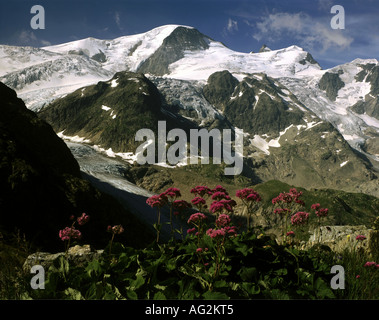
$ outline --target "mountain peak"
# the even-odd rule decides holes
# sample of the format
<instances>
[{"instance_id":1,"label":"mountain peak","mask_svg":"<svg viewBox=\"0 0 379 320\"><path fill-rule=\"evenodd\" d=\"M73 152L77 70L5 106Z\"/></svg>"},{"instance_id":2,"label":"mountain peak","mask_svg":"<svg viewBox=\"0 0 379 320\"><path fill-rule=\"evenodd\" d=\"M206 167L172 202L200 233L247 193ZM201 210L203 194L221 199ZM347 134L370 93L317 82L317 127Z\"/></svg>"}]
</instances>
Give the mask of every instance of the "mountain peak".
<instances>
[{"instance_id":1,"label":"mountain peak","mask_svg":"<svg viewBox=\"0 0 379 320\"><path fill-rule=\"evenodd\" d=\"M259 53L264 52L268 52L273 51L264 44L263 46L262 44L261 50L260 48Z\"/></svg>"}]
</instances>

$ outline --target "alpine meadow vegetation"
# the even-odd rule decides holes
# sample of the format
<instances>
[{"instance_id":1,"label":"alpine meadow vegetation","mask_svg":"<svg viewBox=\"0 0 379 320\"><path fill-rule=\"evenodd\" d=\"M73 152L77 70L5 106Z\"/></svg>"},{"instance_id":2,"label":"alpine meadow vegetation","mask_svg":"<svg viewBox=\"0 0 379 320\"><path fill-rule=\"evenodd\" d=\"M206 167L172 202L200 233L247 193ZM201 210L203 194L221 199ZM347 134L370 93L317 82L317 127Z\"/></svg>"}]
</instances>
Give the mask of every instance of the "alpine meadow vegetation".
<instances>
[{"instance_id":1,"label":"alpine meadow vegetation","mask_svg":"<svg viewBox=\"0 0 379 320\"><path fill-rule=\"evenodd\" d=\"M157 209L155 228L156 238L151 244L140 250L117 241L117 235L129 231L120 225L104 227L104 231L112 234L109 243L98 258L79 264L68 258L67 254L70 245L78 243L84 238L75 225L91 224L90 216L84 212L79 218L71 217L72 225L58 232L58 236L65 242L65 254L57 257L46 270L45 286L43 290L34 290L25 285L21 298L33 299L247 299L379 299L379 264L368 252L356 247L337 253L321 243L319 236L313 246L304 246L306 230L320 227L330 210L316 203L307 206L302 199L303 193L294 188L280 194L271 201L273 205L272 215L278 219L278 229L281 233L277 237L265 232L264 228L255 223L263 198L254 188L236 190L236 201L220 184L212 189L206 186L196 186L190 190L192 201L183 200L180 189L172 188L146 199L146 205ZM344 289L331 289L331 267L335 265L341 265L345 267L346 285ZM168 228L171 240L162 242L162 211L165 206L169 211ZM173 219L187 224L187 229L174 227ZM367 241L365 234L355 238L357 244ZM23 283L29 283L32 275L24 274Z\"/></svg>"}]
</instances>

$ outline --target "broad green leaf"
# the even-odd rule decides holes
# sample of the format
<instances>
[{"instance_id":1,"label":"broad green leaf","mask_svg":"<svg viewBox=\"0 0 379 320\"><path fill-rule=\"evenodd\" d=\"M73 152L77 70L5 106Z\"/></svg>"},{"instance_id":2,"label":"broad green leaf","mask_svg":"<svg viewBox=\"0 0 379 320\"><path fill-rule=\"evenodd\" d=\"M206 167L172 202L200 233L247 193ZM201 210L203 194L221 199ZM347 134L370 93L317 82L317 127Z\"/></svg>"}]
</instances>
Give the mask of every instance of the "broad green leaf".
<instances>
[{"instance_id":1,"label":"broad green leaf","mask_svg":"<svg viewBox=\"0 0 379 320\"><path fill-rule=\"evenodd\" d=\"M206 291L202 296L207 300L222 300L229 299L229 296L227 294L219 292L213 291Z\"/></svg>"},{"instance_id":2,"label":"broad green leaf","mask_svg":"<svg viewBox=\"0 0 379 320\"><path fill-rule=\"evenodd\" d=\"M158 291L160 292L156 292L154 295L153 299L156 300L166 300L166 296L162 293L164 292Z\"/></svg>"},{"instance_id":3,"label":"broad green leaf","mask_svg":"<svg viewBox=\"0 0 379 320\"><path fill-rule=\"evenodd\" d=\"M81 292L77 290L70 287L64 291L64 293L68 299L73 300L84 300L84 298L81 293Z\"/></svg>"}]
</instances>

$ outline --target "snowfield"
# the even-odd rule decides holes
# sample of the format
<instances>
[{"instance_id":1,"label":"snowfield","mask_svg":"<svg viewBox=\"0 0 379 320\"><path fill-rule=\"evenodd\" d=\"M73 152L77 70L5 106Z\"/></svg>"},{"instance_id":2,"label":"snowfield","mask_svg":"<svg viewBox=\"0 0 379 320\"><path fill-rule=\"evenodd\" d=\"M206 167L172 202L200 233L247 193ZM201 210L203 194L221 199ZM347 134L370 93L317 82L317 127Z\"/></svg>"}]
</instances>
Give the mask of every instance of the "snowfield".
<instances>
[{"instance_id":1,"label":"snowfield","mask_svg":"<svg viewBox=\"0 0 379 320\"><path fill-rule=\"evenodd\" d=\"M264 79L258 73L264 73L287 88L280 97L304 111L304 108L290 99L288 95L292 92L301 103L317 115L321 119L329 122L338 129L351 146L362 152L361 146L367 138L366 132L368 128L379 134L379 120L364 114L358 115L349 108L370 94L371 86L370 82L356 80L357 74L363 70L363 65L379 65L376 59L357 60L324 71L310 56L309 53L295 45L278 50L268 50L258 53L247 53L237 52L225 47L222 43L205 38L209 47L203 50L183 51L183 57L169 65L169 73L164 75L159 82L155 81L159 89L168 92L174 88L172 99L177 98L185 109L193 109L206 120L213 117L222 117L222 112L214 109L201 95L201 89L211 74L218 71L228 70L240 81L247 75L252 75L259 80ZM18 96L24 100L28 108L37 111L55 99L80 88L106 80L113 88L118 85L117 79L111 80L116 72L128 70L134 72L161 47L167 37L178 27L194 28L175 24L162 26L140 34L124 36L111 40L104 40L89 38L62 44L38 48L0 45L0 80L17 91ZM339 90L335 101L331 101L323 90L319 88L319 81L326 72L338 74L345 85ZM279 141L266 142L262 137L256 136L252 140L255 145L267 154L269 147L279 146ZM195 92L196 96L191 103L186 98ZM171 79L178 82L165 83L163 79ZM154 75L145 74L154 82ZM111 113L111 117L117 116Z\"/></svg>"}]
</instances>

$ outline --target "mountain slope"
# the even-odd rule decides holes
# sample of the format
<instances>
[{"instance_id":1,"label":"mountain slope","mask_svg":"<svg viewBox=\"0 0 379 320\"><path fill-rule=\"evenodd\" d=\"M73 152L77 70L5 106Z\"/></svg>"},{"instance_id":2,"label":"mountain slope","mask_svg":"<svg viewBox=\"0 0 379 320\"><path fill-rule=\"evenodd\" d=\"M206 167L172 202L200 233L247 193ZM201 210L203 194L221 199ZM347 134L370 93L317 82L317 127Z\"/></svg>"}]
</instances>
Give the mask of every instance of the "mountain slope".
<instances>
[{"instance_id":1,"label":"mountain slope","mask_svg":"<svg viewBox=\"0 0 379 320\"><path fill-rule=\"evenodd\" d=\"M122 237L132 245L137 246L149 239L151 235L144 225L140 222L111 197L96 190L86 181L82 179L78 164L64 142L57 136L49 125L37 117L35 113L27 109L22 100L17 98L16 93L5 85L0 83L0 157L0 230L11 232L19 230L21 235L25 234L27 240L46 250L56 250L63 245L58 236L58 231L73 223L68 219L72 215L79 216L83 211L91 216L90 227L82 227L84 241L103 246L109 242L109 236L106 232L107 224L113 224L122 223L125 228L131 227L127 234Z\"/></svg>"},{"instance_id":2,"label":"mountain slope","mask_svg":"<svg viewBox=\"0 0 379 320\"><path fill-rule=\"evenodd\" d=\"M377 117L377 106L379 63L375 59L354 61L324 71L308 52L294 45L280 50L262 50L258 53L238 53L191 27L175 25L167 25L139 34L108 40L89 38L64 44L42 48L40 52L27 48L17 49L1 46L3 57L9 60L10 51L20 66L15 64L0 73L3 80L17 88L21 97L26 97L30 108L43 108L41 114L63 136L78 136L83 140L88 140L113 156L118 153L132 162L135 158L134 132L139 129L149 127L155 132L158 119L170 120L170 128L218 128L243 129L245 134L245 159L262 180L275 179L300 185L325 186L368 192L374 194L378 192L375 168L379 168L379 125ZM155 85L150 84L151 92L144 92L157 97L150 100L132 80L125 83L126 92L122 92L124 86L117 86L117 78L112 78L115 72L143 72L147 77L142 82L147 85L147 78ZM141 114L141 110L146 112L146 125ZM59 63L59 68L54 68L53 60ZM28 60L26 52L32 54Z\"/></svg>"}]
</instances>

